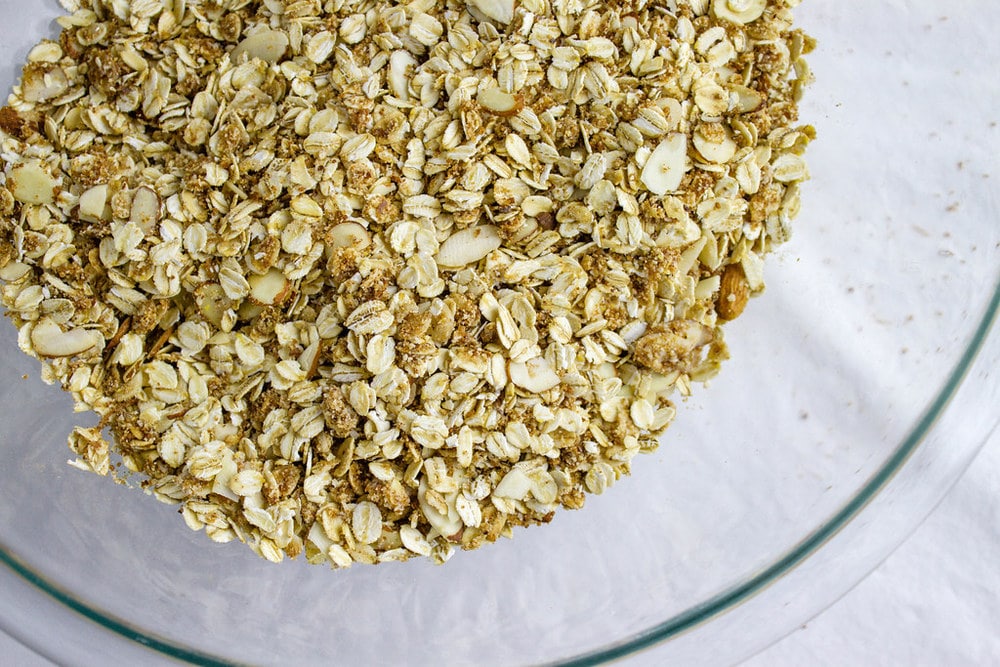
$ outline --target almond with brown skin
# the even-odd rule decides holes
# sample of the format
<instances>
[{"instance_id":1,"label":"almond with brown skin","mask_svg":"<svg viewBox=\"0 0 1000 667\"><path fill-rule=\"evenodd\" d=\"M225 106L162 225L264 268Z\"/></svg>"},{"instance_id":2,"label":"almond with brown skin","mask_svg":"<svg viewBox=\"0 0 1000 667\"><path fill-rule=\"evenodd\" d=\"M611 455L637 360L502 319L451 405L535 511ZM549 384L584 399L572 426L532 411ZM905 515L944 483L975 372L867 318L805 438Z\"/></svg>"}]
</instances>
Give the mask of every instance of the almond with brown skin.
<instances>
[{"instance_id":1,"label":"almond with brown skin","mask_svg":"<svg viewBox=\"0 0 1000 667\"><path fill-rule=\"evenodd\" d=\"M723 272L721 278L720 289L717 304L717 312L720 318L726 320L733 320L741 315L749 299L749 287L744 270L740 264L736 263L727 266Z\"/></svg>"},{"instance_id":2,"label":"almond with brown skin","mask_svg":"<svg viewBox=\"0 0 1000 667\"><path fill-rule=\"evenodd\" d=\"M48 318L42 318L32 329L30 335L31 344L36 354L40 357L49 358L72 357L86 352L102 343L104 339L98 331L79 328L63 331L58 324Z\"/></svg>"},{"instance_id":3,"label":"almond with brown skin","mask_svg":"<svg viewBox=\"0 0 1000 667\"><path fill-rule=\"evenodd\" d=\"M246 38L235 47L230 55L231 62L235 65L240 64L242 55L246 53L249 59L259 58L269 64L276 64L285 53L289 45L289 38L285 33L275 30L265 29Z\"/></svg>"},{"instance_id":4,"label":"almond with brown skin","mask_svg":"<svg viewBox=\"0 0 1000 667\"><path fill-rule=\"evenodd\" d=\"M291 294L291 283L279 269L271 268L265 275L253 275L248 278L250 289L250 302L263 306L278 305L284 302Z\"/></svg>"},{"instance_id":5,"label":"almond with brown skin","mask_svg":"<svg viewBox=\"0 0 1000 667\"><path fill-rule=\"evenodd\" d=\"M133 196L130 214L131 221L139 225L142 230L148 234L153 232L157 229L161 216L161 202L159 197L153 189L144 186L138 188Z\"/></svg>"},{"instance_id":6,"label":"almond with brown skin","mask_svg":"<svg viewBox=\"0 0 1000 667\"><path fill-rule=\"evenodd\" d=\"M495 87L485 89L479 92L477 100L482 107L491 113L503 117L509 117L515 115L524 108L524 102L523 97L519 95L513 95L503 91L499 88Z\"/></svg>"},{"instance_id":7,"label":"almond with brown skin","mask_svg":"<svg viewBox=\"0 0 1000 667\"><path fill-rule=\"evenodd\" d=\"M15 199L25 204L38 205L53 203L55 197L55 181L38 163L19 163L12 168L7 178L7 187Z\"/></svg>"}]
</instances>

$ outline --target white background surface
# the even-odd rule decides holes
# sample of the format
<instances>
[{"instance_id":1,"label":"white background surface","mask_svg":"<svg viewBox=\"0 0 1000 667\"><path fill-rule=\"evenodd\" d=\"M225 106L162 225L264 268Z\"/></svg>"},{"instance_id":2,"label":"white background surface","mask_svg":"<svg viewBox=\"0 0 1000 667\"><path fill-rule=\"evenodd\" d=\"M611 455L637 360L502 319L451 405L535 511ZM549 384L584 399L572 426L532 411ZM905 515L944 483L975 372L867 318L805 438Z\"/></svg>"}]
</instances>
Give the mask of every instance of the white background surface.
<instances>
[{"instance_id":1,"label":"white background surface","mask_svg":"<svg viewBox=\"0 0 1000 667\"><path fill-rule=\"evenodd\" d=\"M777 644L745 663L743 667L824 666L957 666L1000 665L1000 463L1000 438L995 437L937 510L882 566L831 608ZM50 667L48 663L0 632L0 667ZM659 666L655 652L638 656L619 664L629 667Z\"/></svg>"}]
</instances>

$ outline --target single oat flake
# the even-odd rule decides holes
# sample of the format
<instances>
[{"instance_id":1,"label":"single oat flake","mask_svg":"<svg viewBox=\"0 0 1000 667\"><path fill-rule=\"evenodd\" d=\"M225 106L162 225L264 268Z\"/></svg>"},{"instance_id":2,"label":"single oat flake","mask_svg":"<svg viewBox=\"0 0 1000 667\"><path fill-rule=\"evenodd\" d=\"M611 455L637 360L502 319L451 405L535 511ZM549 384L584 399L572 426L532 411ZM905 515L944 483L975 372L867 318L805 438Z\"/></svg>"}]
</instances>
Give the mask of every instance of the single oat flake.
<instances>
[{"instance_id":1,"label":"single oat flake","mask_svg":"<svg viewBox=\"0 0 1000 667\"><path fill-rule=\"evenodd\" d=\"M797 102L811 74L803 58L814 42L792 26L793 0L679 0L594 3L539 0L421 0L405 3L358 0L63 0L62 34L31 49L20 81L0 112L0 270L2 298L23 351L43 361L43 378L70 391L80 410L98 413L99 424L72 432L73 466L123 480L133 478L160 500L180 505L185 523L220 543L238 539L269 561L300 557L337 568L424 556L444 563L457 547L471 550L523 526L549 522L558 507L575 509L628 473L635 454L652 451L675 415L674 398L715 374L727 354L721 327L763 289L763 256L786 239L808 171L802 156L814 130L798 124Z\"/></svg>"}]
</instances>

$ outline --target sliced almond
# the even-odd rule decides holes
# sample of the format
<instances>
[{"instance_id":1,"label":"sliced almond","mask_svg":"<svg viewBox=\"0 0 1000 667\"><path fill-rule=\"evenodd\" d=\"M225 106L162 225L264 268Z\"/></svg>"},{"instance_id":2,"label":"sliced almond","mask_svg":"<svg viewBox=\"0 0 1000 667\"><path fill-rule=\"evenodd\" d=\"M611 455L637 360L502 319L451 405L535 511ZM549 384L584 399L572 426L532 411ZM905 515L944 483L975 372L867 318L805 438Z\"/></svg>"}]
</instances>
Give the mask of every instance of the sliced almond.
<instances>
[{"instance_id":1,"label":"sliced almond","mask_svg":"<svg viewBox=\"0 0 1000 667\"><path fill-rule=\"evenodd\" d=\"M136 190L131 205L131 221L137 224L147 235L155 230L161 219L161 202L159 196L150 188L143 186Z\"/></svg>"},{"instance_id":2,"label":"sliced almond","mask_svg":"<svg viewBox=\"0 0 1000 667\"><path fill-rule=\"evenodd\" d=\"M738 148L736 143L728 134L719 140L711 140L699 133L693 134L693 143L699 154L709 162L717 164L726 164L733 158Z\"/></svg>"},{"instance_id":3,"label":"sliced almond","mask_svg":"<svg viewBox=\"0 0 1000 667\"><path fill-rule=\"evenodd\" d=\"M482 225L462 230L452 235L443 242L435 259L440 267L453 269L460 268L479 261L498 248L502 242L497 228L490 225Z\"/></svg>"},{"instance_id":4,"label":"sliced almond","mask_svg":"<svg viewBox=\"0 0 1000 667\"><path fill-rule=\"evenodd\" d=\"M685 135L678 133L674 133L667 136L651 153L644 166L640 178L643 184L653 193L661 196L667 193L677 191L688 168L687 151L687 141Z\"/></svg>"},{"instance_id":5,"label":"sliced almond","mask_svg":"<svg viewBox=\"0 0 1000 667\"><path fill-rule=\"evenodd\" d=\"M216 283L210 283L202 285L196 289L195 294L199 310L206 320L213 324L214 326L219 327L226 312L232 305L232 303L221 286Z\"/></svg>"},{"instance_id":6,"label":"sliced almond","mask_svg":"<svg viewBox=\"0 0 1000 667\"><path fill-rule=\"evenodd\" d=\"M230 59L233 64L239 64L243 55L247 55L249 59L257 58L271 64L277 63L285 53L289 45L289 38L283 31L267 29L256 33L246 38L235 47L230 55Z\"/></svg>"},{"instance_id":7,"label":"sliced almond","mask_svg":"<svg viewBox=\"0 0 1000 667\"><path fill-rule=\"evenodd\" d=\"M741 315L749 299L749 287L744 270L740 264L731 264L726 267L721 276L719 294L716 309L719 317L725 320L733 320Z\"/></svg>"},{"instance_id":8,"label":"sliced almond","mask_svg":"<svg viewBox=\"0 0 1000 667\"><path fill-rule=\"evenodd\" d=\"M741 25L749 23L756 20L762 16L767 4L767 0L714 0L713 5L713 9L716 17L722 19Z\"/></svg>"},{"instance_id":9,"label":"sliced almond","mask_svg":"<svg viewBox=\"0 0 1000 667\"><path fill-rule=\"evenodd\" d=\"M510 469L493 490L492 495L503 498L508 498L516 500L525 500L531 492L533 487L533 482L521 468L515 467Z\"/></svg>"},{"instance_id":10,"label":"sliced almond","mask_svg":"<svg viewBox=\"0 0 1000 667\"><path fill-rule=\"evenodd\" d=\"M467 0L467 6L471 14L478 20L492 20L504 25L510 24L513 19L514 9L514 0Z\"/></svg>"},{"instance_id":11,"label":"sliced almond","mask_svg":"<svg viewBox=\"0 0 1000 667\"><path fill-rule=\"evenodd\" d=\"M560 382L560 377L544 357L536 357L525 362L513 362L509 364L509 373L511 382L517 386L533 393L540 393L558 386Z\"/></svg>"},{"instance_id":12,"label":"sliced almond","mask_svg":"<svg viewBox=\"0 0 1000 667\"><path fill-rule=\"evenodd\" d=\"M291 295L292 288L290 282L281 270L273 268L263 275L251 275L248 279L250 286L250 299L256 304L266 306L280 304Z\"/></svg>"},{"instance_id":13,"label":"sliced almond","mask_svg":"<svg viewBox=\"0 0 1000 667\"><path fill-rule=\"evenodd\" d=\"M53 203L54 197L55 181L38 163L25 163L16 166L12 169L8 177L7 187L16 200L26 204L38 205Z\"/></svg>"},{"instance_id":14,"label":"sliced almond","mask_svg":"<svg viewBox=\"0 0 1000 667\"><path fill-rule=\"evenodd\" d=\"M25 72L21 82L22 97L28 102L41 102L61 96L69 89L69 81L65 72L61 68L57 67L47 71L40 69L30 69Z\"/></svg>"},{"instance_id":15,"label":"sliced almond","mask_svg":"<svg viewBox=\"0 0 1000 667\"><path fill-rule=\"evenodd\" d=\"M418 63L416 59L407 51L403 50L398 50L393 52L390 58L387 79L390 88L394 96L405 101L409 99L409 83L412 76L412 70Z\"/></svg>"},{"instance_id":16,"label":"sliced almond","mask_svg":"<svg viewBox=\"0 0 1000 667\"><path fill-rule=\"evenodd\" d=\"M730 85L730 95L735 97L735 101L734 110L738 113L749 113L757 110L763 104L763 96L757 91L742 85Z\"/></svg>"},{"instance_id":17,"label":"sliced almond","mask_svg":"<svg viewBox=\"0 0 1000 667\"><path fill-rule=\"evenodd\" d=\"M504 117L508 117L517 114L524 106L524 99L519 95L513 95L503 91L497 87L481 90L477 96L477 101L483 108L492 113Z\"/></svg>"},{"instance_id":18,"label":"sliced almond","mask_svg":"<svg viewBox=\"0 0 1000 667\"><path fill-rule=\"evenodd\" d=\"M51 358L72 357L83 353L101 344L103 338L99 332L77 328L64 332L52 319L44 318L34 325L31 331L30 339L35 352L41 357Z\"/></svg>"},{"instance_id":19,"label":"sliced almond","mask_svg":"<svg viewBox=\"0 0 1000 667\"><path fill-rule=\"evenodd\" d=\"M352 222L344 222L333 227L329 232L325 239L334 247L339 248L365 248L372 242L368 231L362 225Z\"/></svg>"},{"instance_id":20,"label":"sliced almond","mask_svg":"<svg viewBox=\"0 0 1000 667\"><path fill-rule=\"evenodd\" d=\"M93 187L84 192L79 199L79 215L80 219L88 222L96 222L109 219L110 212L107 207L108 199L108 187L104 183Z\"/></svg>"}]
</instances>

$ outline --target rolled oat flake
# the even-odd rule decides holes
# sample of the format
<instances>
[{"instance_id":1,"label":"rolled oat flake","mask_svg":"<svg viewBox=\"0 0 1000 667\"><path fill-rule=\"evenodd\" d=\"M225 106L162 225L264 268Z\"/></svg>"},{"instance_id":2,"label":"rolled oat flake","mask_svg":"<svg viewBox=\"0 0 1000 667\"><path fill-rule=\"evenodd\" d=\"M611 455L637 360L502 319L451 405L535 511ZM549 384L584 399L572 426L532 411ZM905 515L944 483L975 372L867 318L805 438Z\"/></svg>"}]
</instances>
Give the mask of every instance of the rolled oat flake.
<instances>
[{"instance_id":1,"label":"rolled oat flake","mask_svg":"<svg viewBox=\"0 0 1000 667\"><path fill-rule=\"evenodd\" d=\"M164 502L179 504L186 524L220 543L238 539L269 561L300 557L337 568L424 556L444 563L457 547L472 550L521 526L549 522L559 507L575 509L628 473L634 456L653 450L675 414L674 400L714 374L727 355L721 328L763 289L762 257L787 237L808 172L802 155L814 131L798 124L797 101L811 74L803 58L814 42L792 26L796 0L693 0L585 2L554 0L340 0L62 0L61 35L32 48L19 83L0 112L0 270L2 297L24 352L41 360L44 380L59 384L100 421L68 438L78 468L137 483Z\"/></svg>"}]
</instances>

